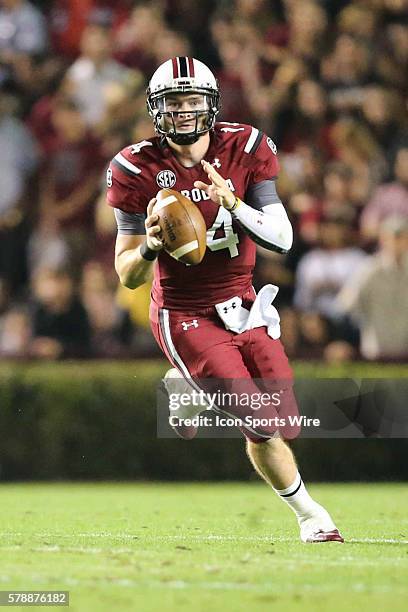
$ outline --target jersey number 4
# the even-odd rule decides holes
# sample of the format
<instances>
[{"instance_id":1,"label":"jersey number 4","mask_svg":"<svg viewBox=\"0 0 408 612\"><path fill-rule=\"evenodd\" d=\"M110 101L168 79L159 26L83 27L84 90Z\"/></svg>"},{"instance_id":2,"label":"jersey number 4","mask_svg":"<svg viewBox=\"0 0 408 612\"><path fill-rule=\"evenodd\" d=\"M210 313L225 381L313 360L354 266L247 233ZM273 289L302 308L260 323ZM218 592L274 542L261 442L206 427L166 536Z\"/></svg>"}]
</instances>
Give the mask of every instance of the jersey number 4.
<instances>
[{"instance_id":1,"label":"jersey number 4","mask_svg":"<svg viewBox=\"0 0 408 612\"><path fill-rule=\"evenodd\" d=\"M212 251L217 251L223 249L228 249L231 258L238 256L239 252L237 246L239 242L238 235L234 233L233 229L231 212L222 207L220 207L216 218L211 228L207 229L207 246ZM214 237L217 231L221 229L224 231L224 236L215 239Z\"/></svg>"}]
</instances>

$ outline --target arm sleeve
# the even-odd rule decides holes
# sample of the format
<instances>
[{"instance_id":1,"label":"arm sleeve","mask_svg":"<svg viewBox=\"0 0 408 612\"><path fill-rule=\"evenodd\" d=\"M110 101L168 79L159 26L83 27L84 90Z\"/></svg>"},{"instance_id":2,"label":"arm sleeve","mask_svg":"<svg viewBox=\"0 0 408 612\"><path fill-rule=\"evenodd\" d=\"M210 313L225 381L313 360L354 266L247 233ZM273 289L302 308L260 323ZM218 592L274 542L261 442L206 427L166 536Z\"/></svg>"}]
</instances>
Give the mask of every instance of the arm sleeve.
<instances>
[{"instance_id":1,"label":"arm sleeve","mask_svg":"<svg viewBox=\"0 0 408 612\"><path fill-rule=\"evenodd\" d=\"M241 202L236 211L232 212L233 217L238 221L243 229L251 238L255 242L261 246L269 250L281 253L287 253L291 248L293 241L293 232L291 224L284 207L281 203L265 206L260 210L256 210L244 202Z\"/></svg>"},{"instance_id":2,"label":"arm sleeve","mask_svg":"<svg viewBox=\"0 0 408 612\"><path fill-rule=\"evenodd\" d=\"M118 230L118 234L123 235L144 235L146 232L144 223L146 218L146 215L142 213L131 213L125 212L118 208L114 208L114 212Z\"/></svg>"},{"instance_id":3,"label":"arm sleeve","mask_svg":"<svg viewBox=\"0 0 408 612\"><path fill-rule=\"evenodd\" d=\"M264 248L282 253L288 252L292 245L293 241L293 230L285 209L277 193L275 182L274 180L263 180L250 186L245 194L250 204L242 202L232 214L252 240Z\"/></svg>"}]
</instances>

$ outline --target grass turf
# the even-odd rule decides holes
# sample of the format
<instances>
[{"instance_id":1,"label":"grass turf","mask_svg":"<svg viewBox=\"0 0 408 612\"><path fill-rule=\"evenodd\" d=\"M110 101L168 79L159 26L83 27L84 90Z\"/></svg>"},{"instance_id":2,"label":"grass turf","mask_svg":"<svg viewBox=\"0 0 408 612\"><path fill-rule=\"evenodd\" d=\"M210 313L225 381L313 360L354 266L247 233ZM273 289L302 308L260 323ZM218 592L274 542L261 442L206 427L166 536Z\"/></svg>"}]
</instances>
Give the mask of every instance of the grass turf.
<instances>
[{"instance_id":1,"label":"grass turf","mask_svg":"<svg viewBox=\"0 0 408 612\"><path fill-rule=\"evenodd\" d=\"M308 489L331 511L347 540L346 544L323 544L307 545L300 543L295 518L265 485L260 484L4 484L0 486L0 590L63 589L71 591L71 610L94 612L135 610L143 612L217 611L246 612L266 610L299 611L388 610L396 612L408 609L408 548L407 491L405 485L393 484L312 485Z\"/></svg>"}]
</instances>

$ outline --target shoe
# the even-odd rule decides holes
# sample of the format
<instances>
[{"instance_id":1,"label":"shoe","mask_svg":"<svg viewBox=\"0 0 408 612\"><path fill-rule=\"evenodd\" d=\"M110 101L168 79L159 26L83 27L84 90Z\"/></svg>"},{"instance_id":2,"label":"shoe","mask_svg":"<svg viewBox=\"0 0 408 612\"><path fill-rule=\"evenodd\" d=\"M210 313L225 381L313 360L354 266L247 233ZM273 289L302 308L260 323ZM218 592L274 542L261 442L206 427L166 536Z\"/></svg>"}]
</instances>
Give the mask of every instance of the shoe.
<instances>
[{"instance_id":1,"label":"shoe","mask_svg":"<svg viewBox=\"0 0 408 612\"><path fill-rule=\"evenodd\" d=\"M309 535L306 540L301 540L307 543L317 543L333 541L336 542L344 543L344 539L339 532L338 529L333 529L335 530L325 532L325 531L320 530Z\"/></svg>"},{"instance_id":2,"label":"shoe","mask_svg":"<svg viewBox=\"0 0 408 612\"><path fill-rule=\"evenodd\" d=\"M344 538L342 537L327 511L321 506L317 504L316 513L309 517L300 519L299 521L300 531L300 537L303 543L316 543L333 541L336 542L344 543Z\"/></svg>"}]
</instances>

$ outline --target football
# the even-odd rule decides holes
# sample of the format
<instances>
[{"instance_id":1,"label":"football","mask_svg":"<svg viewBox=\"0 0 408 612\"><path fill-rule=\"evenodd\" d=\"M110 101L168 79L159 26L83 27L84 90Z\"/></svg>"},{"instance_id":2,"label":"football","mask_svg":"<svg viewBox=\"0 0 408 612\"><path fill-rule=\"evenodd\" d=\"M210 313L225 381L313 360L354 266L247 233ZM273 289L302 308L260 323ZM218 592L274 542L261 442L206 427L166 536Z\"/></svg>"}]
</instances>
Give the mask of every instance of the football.
<instances>
[{"instance_id":1,"label":"football","mask_svg":"<svg viewBox=\"0 0 408 612\"><path fill-rule=\"evenodd\" d=\"M153 210L159 217L158 224L161 228L165 251L175 259L187 265L197 265L202 261L206 248L206 226L205 221L198 207L190 200L177 191L170 189L162 189L156 194L157 201Z\"/></svg>"}]
</instances>

